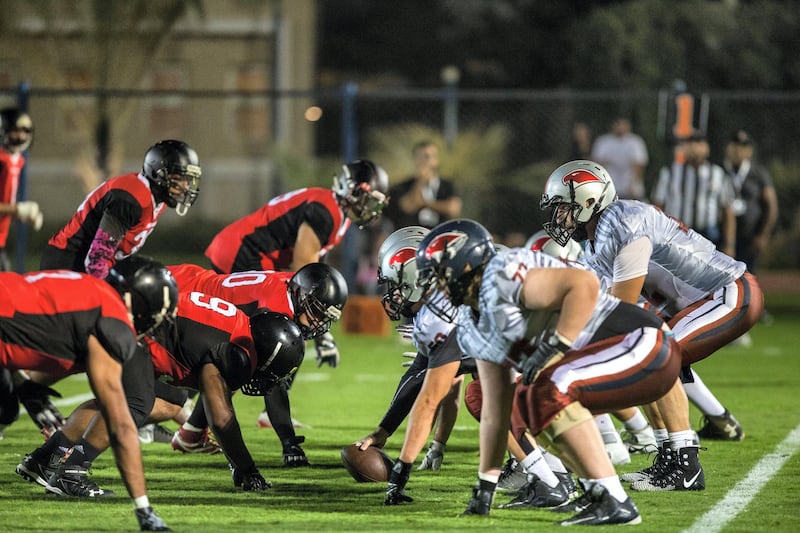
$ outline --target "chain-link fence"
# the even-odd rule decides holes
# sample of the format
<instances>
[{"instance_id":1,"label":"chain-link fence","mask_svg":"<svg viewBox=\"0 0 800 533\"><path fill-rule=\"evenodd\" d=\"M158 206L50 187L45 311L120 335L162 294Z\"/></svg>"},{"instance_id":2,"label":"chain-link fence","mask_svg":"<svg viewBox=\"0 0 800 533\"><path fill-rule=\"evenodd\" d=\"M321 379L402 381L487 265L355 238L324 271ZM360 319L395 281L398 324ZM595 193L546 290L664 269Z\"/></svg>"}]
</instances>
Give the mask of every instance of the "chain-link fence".
<instances>
[{"instance_id":1,"label":"chain-link fence","mask_svg":"<svg viewBox=\"0 0 800 533\"><path fill-rule=\"evenodd\" d=\"M37 91L35 87L23 95L36 125L36 143L29 157L27 196L41 203L51 229L63 224L101 173L91 176L91 164L104 161L108 169L129 172L139 168L144 150L157 139L173 137L189 140L199 152L205 173L200 198L184 221L168 215L148 243L148 252L157 256L159 244L174 250L192 249L199 253L220 227L258 207L276 194L301 186L327 186L340 161L360 156L372 158L387 169L393 183L406 178L412 170L411 145L426 136L442 143L442 174L454 178L464 200L464 215L477 218L500 237L533 234L543 222L538 203L545 178L555 166L573 157L572 130L575 122L585 122L596 136L607 131L614 117L627 116L647 144L651 158L645 174L650 186L661 167L673 158L674 95L666 91L484 91L447 88L425 90L365 88L347 84L342 90L281 92L163 92L127 91L105 94L95 92ZM712 161L721 162L725 143L734 130L744 128L755 138L757 158L771 170L780 200L780 221L763 267L798 268L800 229L795 206L800 196L800 137L795 130L800 118L800 93L716 92L695 95L694 126L708 131ZM1 104L14 103L18 97L15 91L0 91ZM44 236L31 236L30 248L34 253ZM104 109L112 119L104 124L97 109ZM342 251L345 260L354 253L354 243Z\"/></svg>"}]
</instances>

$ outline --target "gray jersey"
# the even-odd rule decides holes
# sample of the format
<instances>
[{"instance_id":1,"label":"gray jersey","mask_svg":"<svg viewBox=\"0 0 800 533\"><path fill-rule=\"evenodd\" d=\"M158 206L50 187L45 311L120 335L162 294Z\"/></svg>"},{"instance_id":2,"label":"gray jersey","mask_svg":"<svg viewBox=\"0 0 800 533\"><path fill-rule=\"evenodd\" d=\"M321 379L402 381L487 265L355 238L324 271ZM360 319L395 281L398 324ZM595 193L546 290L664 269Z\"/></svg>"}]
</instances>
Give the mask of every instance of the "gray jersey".
<instances>
[{"instance_id":1,"label":"gray jersey","mask_svg":"<svg viewBox=\"0 0 800 533\"><path fill-rule=\"evenodd\" d=\"M587 265L597 273L606 287L613 282L614 262L622 248L641 237L646 237L651 241L652 249L642 294L654 305L672 314L741 277L746 268L745 264L736 260L717 250L713 243L651 205L633 200L619 200L612 203L601 213L595 233L593 245L586 248L584 259Z\"/></svg>"},{"instance_id":2,"label":"gray jersey","mask_svg":"<svg viewBox=\"0 0 800 533\"><path fill-rule=\"evenodd\" d=\"M467 306L460 307L457 321L458 327L457 332L459 345L466 354L475 358L502 364L514 346L521 341L534 340L554 327L558 318L558 313L553 311L535 311L522 308L518 300L527 271L532 268L575 268L542 252L521 248L515 248L498 254L487 265L483 275L479 298L479 317ZM573 348L578 349L586 345L606 318L619 304L620 300L601 291L592 317L573 343Z\"/></svg>"}]
</instances>

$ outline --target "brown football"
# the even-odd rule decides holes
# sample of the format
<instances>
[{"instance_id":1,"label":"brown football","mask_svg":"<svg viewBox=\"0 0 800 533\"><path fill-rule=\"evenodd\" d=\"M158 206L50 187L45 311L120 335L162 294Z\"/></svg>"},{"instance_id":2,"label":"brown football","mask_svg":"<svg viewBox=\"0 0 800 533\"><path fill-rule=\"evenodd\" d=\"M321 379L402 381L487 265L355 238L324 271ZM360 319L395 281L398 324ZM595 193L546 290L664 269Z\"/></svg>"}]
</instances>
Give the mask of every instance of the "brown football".
<instances>
[{"instance_id":1,"label":"brown football","mask_svg":"<svg viewBox=\"0 0 800 533\"><path fill-rule=\"evenodd\" d=\"M343 447L341 453L342 462L347 470L354 479L359 482L384 482L388 481L390 472L394 462L382 449L372 446L362 451L354 444Z\"/></svg>"}]
</instances>

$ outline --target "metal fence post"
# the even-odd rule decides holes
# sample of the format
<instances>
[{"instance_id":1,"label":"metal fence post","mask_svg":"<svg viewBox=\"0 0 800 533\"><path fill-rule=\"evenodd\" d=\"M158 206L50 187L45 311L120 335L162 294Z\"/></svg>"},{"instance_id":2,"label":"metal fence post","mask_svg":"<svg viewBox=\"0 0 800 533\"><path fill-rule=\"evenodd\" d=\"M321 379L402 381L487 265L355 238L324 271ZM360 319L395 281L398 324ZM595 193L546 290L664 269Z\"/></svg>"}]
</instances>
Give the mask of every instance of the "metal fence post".
<instances>
[{"instance_id":1,"label":"metal fence post","mask_svg":"<svg viewBox=\"0 0 800 533\"><path fill-rule=\"evenodd\" d=\"M355 82L346 82L342 88L342 122L341 127L343 164L357 158L358 148L358 139L356 109L358 86ZM357 227L351 226L343 238L342 273L352 293L356 285L359 263L359 259L363 236Z\"/></svg>"},{"instance_id":2,"label":"metal fence post","mask_svg":"<svg viewBox=\"0 0 800 533\"><path fill-rule=\"evenodd\" d=\"M452 148L458 133L458 94L457 90L461 74L457 66L450 65L443 68L440 75L444 88L443 135L445 143L448 148Z\"/></svg>"},{"instance_id":3,"label":"metal fence post","mask_svg":"<svg viewBox=\"0 0 800 533\"><path fill-rule=\"evenodd\" d=\"M25 263L27 252L29 228L27 224L17 220L15 226L15 268L18 273L22 273L26 272L26 267ZM19 84L17 91L17 107L22 111L27 111L30 92L30 84L27 80ZM27 159L27 149L24 153L26 158L26 162L21 171L19 177L16 201L25 201L27 197L27 170L28 166Z\"/></svg>"}]
</instances>

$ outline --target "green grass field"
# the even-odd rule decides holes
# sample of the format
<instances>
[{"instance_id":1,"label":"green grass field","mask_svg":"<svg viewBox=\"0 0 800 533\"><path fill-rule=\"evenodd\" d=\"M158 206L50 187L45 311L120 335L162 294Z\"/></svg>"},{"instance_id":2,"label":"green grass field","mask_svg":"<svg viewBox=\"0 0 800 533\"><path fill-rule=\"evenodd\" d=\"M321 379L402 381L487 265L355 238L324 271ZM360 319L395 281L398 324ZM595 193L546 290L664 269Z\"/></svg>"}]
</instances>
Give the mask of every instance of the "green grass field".
<instances>
[{"instance_id":1,"label":"green grass field","mask_svg":"<svg viewBox=\"0 0 800 533\"><path fill-rule=\"evenodd\" d=\"M403 371L401 353L409 348L397 338L347 335L334 328L343 356L339 369L316 368L312 347L291 392L294 417L313 427L297 431L306 437L305 449L313 467L291 470L281 468L281 447L272 429L257 429L255 421L262 406L259 399L237 395L235 403L244 436L263 475L274 484L264 495L234 491L225 459L220 456L181 455L164 444L146 444L143 448L150 500L174 531L479 531L497 529L508 531L544 531L552 528L556 515L545 510L493 510L490 517L461 517L477 472L477 425L463 408L439 473L413 471L407 492L416 501L400 507L383 507L384 484L356 484L340 464L340 448L370 432L380 420ZM687 531L790 532L798 530L800 462L797 436L786 445L787 436L800 425L800 358L798 354L800 309L788 294L767 298L768 308L776 318L772 325L758 325L752 332L754 343L751 348L728 347L696 366L702 378L741 422L748 436L740 443L705 441L701 459L706 472L707 490L697 493L631 493L644 518L637 530L663 533ZM13 471L24 454L40 444L41 437L27 415L6 430L0 445L0 531L114 531L138 529L131 505L109 452L95 462L94 477L102 487L116 490L116 497L97 502L60 499L19 478ZM722 501L762 458L786 463L779 469L759 469L763 487L751 484L736 492L733 506L714 514L694 529L695 522ZM73 377L55 387L67 398L88 391L85 379ZM396 458L403 440L403 426L387 444L388 453ZM633 463L619 470L625 472L648 466L652 458L633 456ZM756 497L739 511L735 504L753 491ZM693 408L692 419L698 428L701 415ZM508 499L498 494L496 504ZM67 414L73 406L60 407Z\"/></svg>"}]
</instances>

